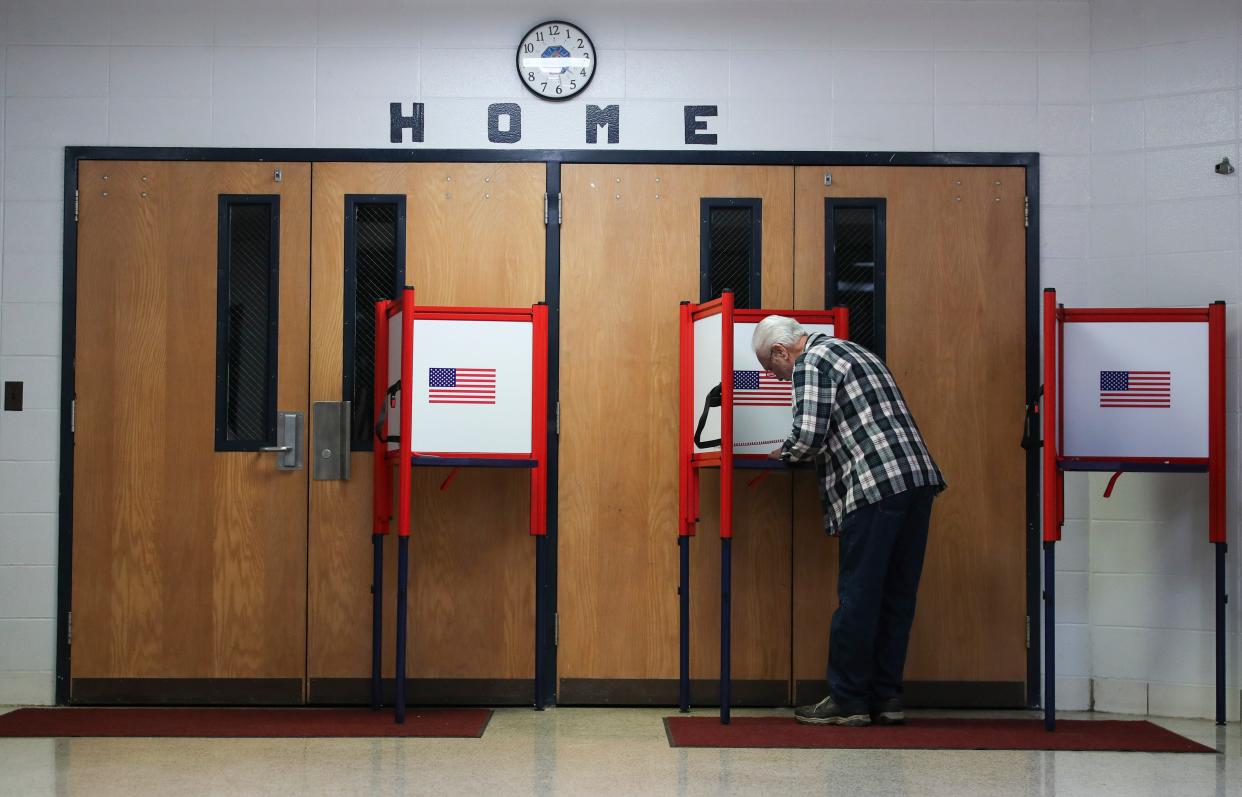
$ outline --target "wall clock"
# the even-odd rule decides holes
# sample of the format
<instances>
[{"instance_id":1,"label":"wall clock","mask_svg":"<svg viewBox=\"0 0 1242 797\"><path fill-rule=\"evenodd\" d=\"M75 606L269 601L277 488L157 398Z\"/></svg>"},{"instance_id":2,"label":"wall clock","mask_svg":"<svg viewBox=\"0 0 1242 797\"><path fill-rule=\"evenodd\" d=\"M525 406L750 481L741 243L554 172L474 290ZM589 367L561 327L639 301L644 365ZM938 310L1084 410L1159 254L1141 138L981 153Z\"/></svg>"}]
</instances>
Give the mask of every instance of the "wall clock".
<instances>
[{"instance_id":1,"label":"wall clock","mask_svg":"<svg viewBox=\"0 0 1242 797\"><path fill-rule=\"evenodd\" d=\"M596 52L588 35L576 25L560 20L542 22L532 28L522 39L517 48L516 64L519 77L526 88L541 98L554 101L567 100L582 92L593 78L596 66Z\"/></svg>"}]
</instances>

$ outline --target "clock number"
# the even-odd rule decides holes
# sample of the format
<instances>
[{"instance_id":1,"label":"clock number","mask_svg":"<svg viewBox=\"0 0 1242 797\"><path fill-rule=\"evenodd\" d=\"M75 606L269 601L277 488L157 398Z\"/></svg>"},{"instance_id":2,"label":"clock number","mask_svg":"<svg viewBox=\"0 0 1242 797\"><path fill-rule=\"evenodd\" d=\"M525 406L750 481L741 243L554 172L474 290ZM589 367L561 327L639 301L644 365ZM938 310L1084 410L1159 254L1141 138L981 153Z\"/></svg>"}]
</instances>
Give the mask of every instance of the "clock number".
<instances>
[{"instance_id":1,"label":"clock number","mask_svg":"<svg viewBox=\"0 0 1242 797\"><path fill-rule=\"evenodd\" d=\"M555 93L559 95L562 94L563 90L562 86L558 84L555 88Z\"/></svg>"},{"instance_id":2,"label":"clock number","mask_svg":"<svg viewBox=\"0 0 1242 797\"><path fill-rule=\"evenodd\" d=\"M535 75L533 71L532 72L528 72L528 80L529 82L533 82L535 78Z\"/></svg>"},{"instance_id":3,"label":"clock number","mask_svg":"<svg viewBox=\"0 0 1242 797\"><path fill-rule=\"evenodd\" d=\"M545 81L541 83L541 91L546 91L547 83L546 81Z\"/></svg>"},{"instance_id":4,"label":"clock number","mask_svg":"<svg viewBox=\"0 0 1242 797\"><path fill-rule=\"evenodd\" d=\"M583 70L580 70L580 75L584 77L587 75L585 74L587 74L585 69L581 69Z\"/></svg>"},{"instance_id":5,"label":"clock number","mask_svg":"<svg viewBox=\"0 0 1242 797\"><path fill-rule=\"evenodd\" d=\"M571 80L570 83L570 89L572 90L576 89L576 80Z\"/></svg>"},{"instance_id":6,"label":"clock number","mask_svg":"<svg viewBox=\"0 0 1242 797\"><path fill-rule=\"evenodd\" d=\"M524 46L524 53L534 53L534 43L527 42Z\"/></svg>"},{"instance_id":7,"label":"clock number","mask_svg":"<svg viewBox=\"0 0 1242 797\"><path fill-rule=\"evenodd\" d=\"M540 31L535 33L536 41L540 42L544 41L543 33Z\"/></svg>"},{"instance_id":8,"label":"clock number","mask_svg":"<svg viewBox=\"0 0 1242 797\"><path fill-rule=\"evenodd\" d=\"M577 49L584 49L584 45L583 40L584 39L578 38L577 42Z\"/></svg>"},{"instance_id":9,"label":"clock number","mask_svg":"<svg viewBox=\"0 0 1242 797\"><path fill-rule=\"evenodd\" d=\"M559 34L559 25L549 25L549 35L555 36Z\"/></svg>"}]
</instances>

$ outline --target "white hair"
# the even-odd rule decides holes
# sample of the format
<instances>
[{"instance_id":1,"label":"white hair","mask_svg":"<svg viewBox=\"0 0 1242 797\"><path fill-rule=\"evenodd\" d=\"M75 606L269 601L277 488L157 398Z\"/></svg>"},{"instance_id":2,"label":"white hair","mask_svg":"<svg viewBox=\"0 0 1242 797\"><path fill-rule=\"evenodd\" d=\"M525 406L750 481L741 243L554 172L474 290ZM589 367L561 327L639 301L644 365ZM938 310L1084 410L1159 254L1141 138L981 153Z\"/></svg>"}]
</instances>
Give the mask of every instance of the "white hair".
<instances>
[{"instance_id":1,"label":"white hair","mask_svg":"<svg viewBox=\"0 0 1242 797\"><path fill-rule=\"evenodd\" d=\"M770 355L773 346L780 343L790 349L804 336L808 334L804 328L794 319L778 315L770 315L758 323L752 337L752 347L757 357L763 358Z\"/></svg>"}]
</instances>

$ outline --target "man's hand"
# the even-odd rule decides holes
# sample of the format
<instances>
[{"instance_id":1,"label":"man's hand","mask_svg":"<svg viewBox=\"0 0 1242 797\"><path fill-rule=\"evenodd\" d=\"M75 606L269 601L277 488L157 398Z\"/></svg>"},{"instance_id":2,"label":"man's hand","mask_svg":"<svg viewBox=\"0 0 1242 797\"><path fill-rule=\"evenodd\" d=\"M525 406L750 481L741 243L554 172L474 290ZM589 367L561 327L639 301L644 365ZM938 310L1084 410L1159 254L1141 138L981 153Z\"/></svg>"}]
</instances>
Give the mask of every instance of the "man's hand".
<instances>
[{"instance_id":1,"label":"man's hand","mask_svg":"<svg viewBox=\"0 0 1242 797\"><path fill-rule=\"evenodd\" d=\"M768 453L768 458L774 460L781 460L782 448L779 447L775 449Z\"/></svg>"}]
</instances>

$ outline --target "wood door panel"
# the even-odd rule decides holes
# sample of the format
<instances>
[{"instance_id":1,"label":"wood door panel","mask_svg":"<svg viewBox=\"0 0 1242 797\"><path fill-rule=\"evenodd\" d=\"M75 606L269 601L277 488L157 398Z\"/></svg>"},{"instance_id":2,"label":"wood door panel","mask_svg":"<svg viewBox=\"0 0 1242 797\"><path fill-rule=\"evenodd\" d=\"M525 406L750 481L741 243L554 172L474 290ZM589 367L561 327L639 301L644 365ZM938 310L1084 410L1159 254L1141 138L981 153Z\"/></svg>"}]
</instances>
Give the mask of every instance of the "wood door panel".
<instances>
[{"instance_id":1,"label":"wood door panel","mask_svg":"<svg viewBox=\"0 0 1242 797\"><path fill-rule=\"evenodd\" d=\"M823 168L801 167L797 171L796 306L820 309L824 295L824 197L884 197L887 201L887 360L950 487L937 499L906 673L909 681L1026 681L1025 454L1019 446L1025 398L1025 170L1011 167L832 167L833 186L823 187ZM796 498L794 544L794 679L823 679L827 652L828 622L836 605L836 542L825 537L817 504L802 496Z\"/></svg>"},{"instance_id":2,"label":"wood door panel","mask_svg":"<svg viewBox=\"0 0 1242 797\"><path fill-rule=\"evenodd\" d=\"M348 194L385 194L406 196L406 283L415 287L419 305L528 306L543 299L545 278L543 208L544 164L386 164L326 163L314 165L312 400L342 400L344 197ZM527 471L461 470L446 491L439 490L448 470L416 468L413 479L408 673L411 677L512 679L534 677L534 539L528 535L529 477ZM309 668L310 678L366 678L370 675L371 625L371 453L354 452L351 481L311 482ZM393 674L396 547L394 534L385 545L385 674Z\"/></svg>"},{"instance_id":3,"label":"wood door panel","mask_svg":"<svg viewBox=\"0 0 1242 797\"><path fill-rule=\"evenodd\" d=\"M791 479L789 474L772 474L752 486L751 482L763 471L742 471L734 474L734 534L732 546L732 675L739 680L788 680L790 669L791 629L789 599L791 592ZM695 679L719 679L720 669L720 601L721 541L719 535L719 474L715 471L705 472L701 482L701 528L691 543L691 677Z\"/></svg>"},{"instance_id":4,"label":"wood door panel","mask_svg":"<svg viewBox=\"0 0 1242 797\"><path fill-rule=\"evenodd\" d=\"M80 169L76 383L77 397L74 474L73 678L303 678L304 663L306 471L277 472L272 454L214 451L216 354L217 208L219 194L280 194L279 318L277 408L282 411L306 411L309 169L305 164L83 162ZM283 169L283 182L272 181L276 167Z\"/></svg>"},{"instance_id":5,"label":"wood door panel","mask_svg":"<svg viewBox=\"0 0 1242 797\"><path fill-rule=\"evenodd\" d=\"M670 679L678 675L676 411L677 405L678 302L699 298L700 197L759 197L763 199L762 290L766 306L787 306L792 300L792 168L740 167L569 165L563 167L562 300L559 592L560 634L559 677L573 679ZM738 475L738 492L760 499L739 506L734 548L734 676L741 679L789 679L789 528L786 483L776 476L748 491L746 475ZM705 479L704 520L692 547L693 676L715 678L718 666L719 546L709 478Z\"/></svg>"}]
</instances>

